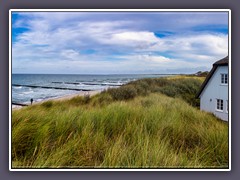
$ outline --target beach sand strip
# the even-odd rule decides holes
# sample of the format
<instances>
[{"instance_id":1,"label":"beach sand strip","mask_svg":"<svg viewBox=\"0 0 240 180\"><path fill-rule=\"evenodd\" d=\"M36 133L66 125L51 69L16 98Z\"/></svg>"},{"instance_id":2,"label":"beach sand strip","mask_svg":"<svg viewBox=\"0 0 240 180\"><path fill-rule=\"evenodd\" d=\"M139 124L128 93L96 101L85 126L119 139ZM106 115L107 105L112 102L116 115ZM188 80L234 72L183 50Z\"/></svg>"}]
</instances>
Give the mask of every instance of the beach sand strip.
<instances>
[{"instance_id":1,"label":"beach sand strip","mask_svg":"<svg viewBox=\"0 0 240 180\"><path fill-rule=\"evenodd\" d=\"M70 99L76 97L80 96L84 96L89 95L90 97L100 93L101 92L103 91L100 90L95 90L93 91L81 92L74 94L67 95L59 97L57 97L46 99L42 101L36 102L33 101L34 106L36 104L40 104L47 101L61 101ZM13 105L12 106L12 110L19 109L23 108L25 106ZM29 103L26 104L30 105L30 101Z\"/></svg>"}]
</instances>

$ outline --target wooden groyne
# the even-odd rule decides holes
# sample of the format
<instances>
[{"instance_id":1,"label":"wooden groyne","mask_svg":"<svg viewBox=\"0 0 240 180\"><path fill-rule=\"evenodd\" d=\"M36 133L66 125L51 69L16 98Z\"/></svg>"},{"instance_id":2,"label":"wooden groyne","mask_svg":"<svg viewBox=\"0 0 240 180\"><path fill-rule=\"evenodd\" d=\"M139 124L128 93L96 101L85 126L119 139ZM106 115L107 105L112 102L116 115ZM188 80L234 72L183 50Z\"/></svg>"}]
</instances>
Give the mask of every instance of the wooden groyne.
<instances>
[{"instance_id":1,"label":"wooden groyne","mask_svg":"<svg viewBox=\"0 0 240 180\"><path fill-rule=\"evenodd\" d=\"M25 106L29 106L26 104L18 103L14 102L12 102L12 105Z\"/></svg>"},{"instance_id":2,"label":"wooden groyne","mask_svg":"<svg viewBox=\"0 0 240 180\"><path fill-rule=\"evenodd\" d=\"M102 83L104 84L100 83L102 84L98 83L100 84L96 83L83 83L81 84L88 85L95 85L108 86L120 86L122 85L114 84L106 84Z\"/></svg>"},{"instance_id":3,"label":"wooden groyne","mask_svg":"<svg viewBox=\"0 0 240 180\"><path fill-rule=\"evenodd\" d=\"M70 84L79 85L81 83L69 82L64 82L64 84Z\"/></svg>"},{"instance_id":4,"label":"wooden groyne","mask_svg":"<svg viewBox=\"0 0 240 180\"><path fill-rule=\"evenodd\" d=\"M86 89L81 89L71 88L57 87L42 86L30 85L24 85L16 84L12 84L12 86L17 86L18 87L22 86L23 87L38 88L54 89L67 90L82 91L92 91L94 90Z\"/></svg>"},{"instance_id":5,"label":"wooden groyne","mask_svg":"<svg viewBox=\"0 0 240 180\"><path fill-rule=\"evenodd\" d=\"M54 83L62 84L64 82L51 82Z\"/></svg>"},{"instance_id":6,"label":"wooden groyne","mask_svg":"<svg viewBox=\"0 0 240 180\"><path fill-rule=\"evenodd\" d=\"M60 84L64 84L62 83L67 84L73 84L78 85L82 83L69 82L51 82L53 83Z\"/></svg>"},{"instance_id":7,"label":"wooden groyne","mask_svg":"<svg viewBox=\"0 0 240 180\"><path fill-rule=\"evenodd\" d=\"M109 86L120 86L123 84L112 84L98 83L88 83L82 82L84 83L70 82L53 82L51 83L61 84L65 83L63 84L68 84L81 85L79 84L88 85L94 85Z\"/></svg>"}]
</instances>

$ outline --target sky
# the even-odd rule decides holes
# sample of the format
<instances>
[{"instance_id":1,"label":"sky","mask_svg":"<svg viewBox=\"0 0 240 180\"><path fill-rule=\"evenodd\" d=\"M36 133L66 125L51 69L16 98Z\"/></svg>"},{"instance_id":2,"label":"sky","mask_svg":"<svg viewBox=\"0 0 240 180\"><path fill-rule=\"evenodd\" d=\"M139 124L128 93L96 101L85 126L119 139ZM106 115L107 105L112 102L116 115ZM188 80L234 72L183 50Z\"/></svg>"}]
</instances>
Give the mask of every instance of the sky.
<instances>
[{"instance_id":1,"label":"sky","mask_svg":"<svg viewBox=\"0 0 240 180\"><path fill-rule=\"evenodd\" d=\"M228 12L12 12L12 73L58 74L149 74L182 73L194 73L198 71L209 71L214 62L228 55Z\"/></svg>"}]
</instances>

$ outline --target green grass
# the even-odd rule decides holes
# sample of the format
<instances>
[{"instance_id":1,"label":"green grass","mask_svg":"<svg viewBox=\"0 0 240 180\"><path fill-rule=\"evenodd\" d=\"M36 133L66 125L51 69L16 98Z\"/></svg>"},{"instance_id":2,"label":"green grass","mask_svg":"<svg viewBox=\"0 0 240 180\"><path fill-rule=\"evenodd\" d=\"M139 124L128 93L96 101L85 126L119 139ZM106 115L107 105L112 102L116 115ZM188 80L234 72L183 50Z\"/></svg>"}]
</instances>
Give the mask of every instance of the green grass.
<instances>
[{"instance_id":1,"label":"green grass","mask_svg":"<svg viewBox=\"0 0 240 180\"><path fill-rule=\"evenodd\" d=\"M14 110L12 114L12 158L13 168L61 168L65 167L70 168L88 167L103 168L119 168L123 167L134 168L146 168L150 167L163 168L228 168L228 125L210 114L198 110L180 97L169 97L162 93L160 88L173 83L174 79L164 81L166 80L159 80L158 85L150 80L140 82L142 88L137 88L136 82L128 84L137 94L133 97L122 95L117 91L116 97L125 97L122 99L115 98L110 90L97 95L91 98L87 97L77 97L70 100L62 101L49 101L39 105L35 105L18 110ZM118 91L128 91L121 86ZM148 87L144 91L144 83L147 83Z\"/></svg>"},{"instance_id":2,"label":"green grass","mask_svg":"<svg viewBox=\"0 0 240 180\"><path fill-rule=\"evenodd\" d=\"M107 90L107 94L111 95L112 99L115 100L129 100L134 98L138 96L145 96L149 94L150 93L160 92L170 97L175 97L180 98L187 102L191 105L197 107L201 106L200 105L200 100L196 99L196 95L199 90L202 83L204 79L203 77L199 77L179 76L172 76L174 77L163 78L143 79L132 82L129 83L119 88L115 89L111 89Z\"/></svg>"}]
</instances>

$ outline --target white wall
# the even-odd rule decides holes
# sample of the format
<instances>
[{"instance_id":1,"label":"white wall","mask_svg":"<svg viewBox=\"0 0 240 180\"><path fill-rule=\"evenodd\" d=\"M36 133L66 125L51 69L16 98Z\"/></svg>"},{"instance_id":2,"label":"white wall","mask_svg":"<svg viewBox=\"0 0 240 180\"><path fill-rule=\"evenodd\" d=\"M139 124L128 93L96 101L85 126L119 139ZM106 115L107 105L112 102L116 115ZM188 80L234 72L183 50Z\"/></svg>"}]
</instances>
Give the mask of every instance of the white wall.
<instances>
[{"instance_id":1,"label":"white wall","mask_svg":"<svg viewBox=\"0 0 240 180\"><path fill-rule=\"evenodd\" d=\"M201 110L211 112L221 119L227 121L228 121L227 105L228 95L228 85L222 85L221 82L221 74L223 73L227 73L228 75L228 66L218 66L208 83L201 94L200 99L200 108ZM216 110L216 99L223 99L223 112Z\"/></svg>"}]
</instances>

